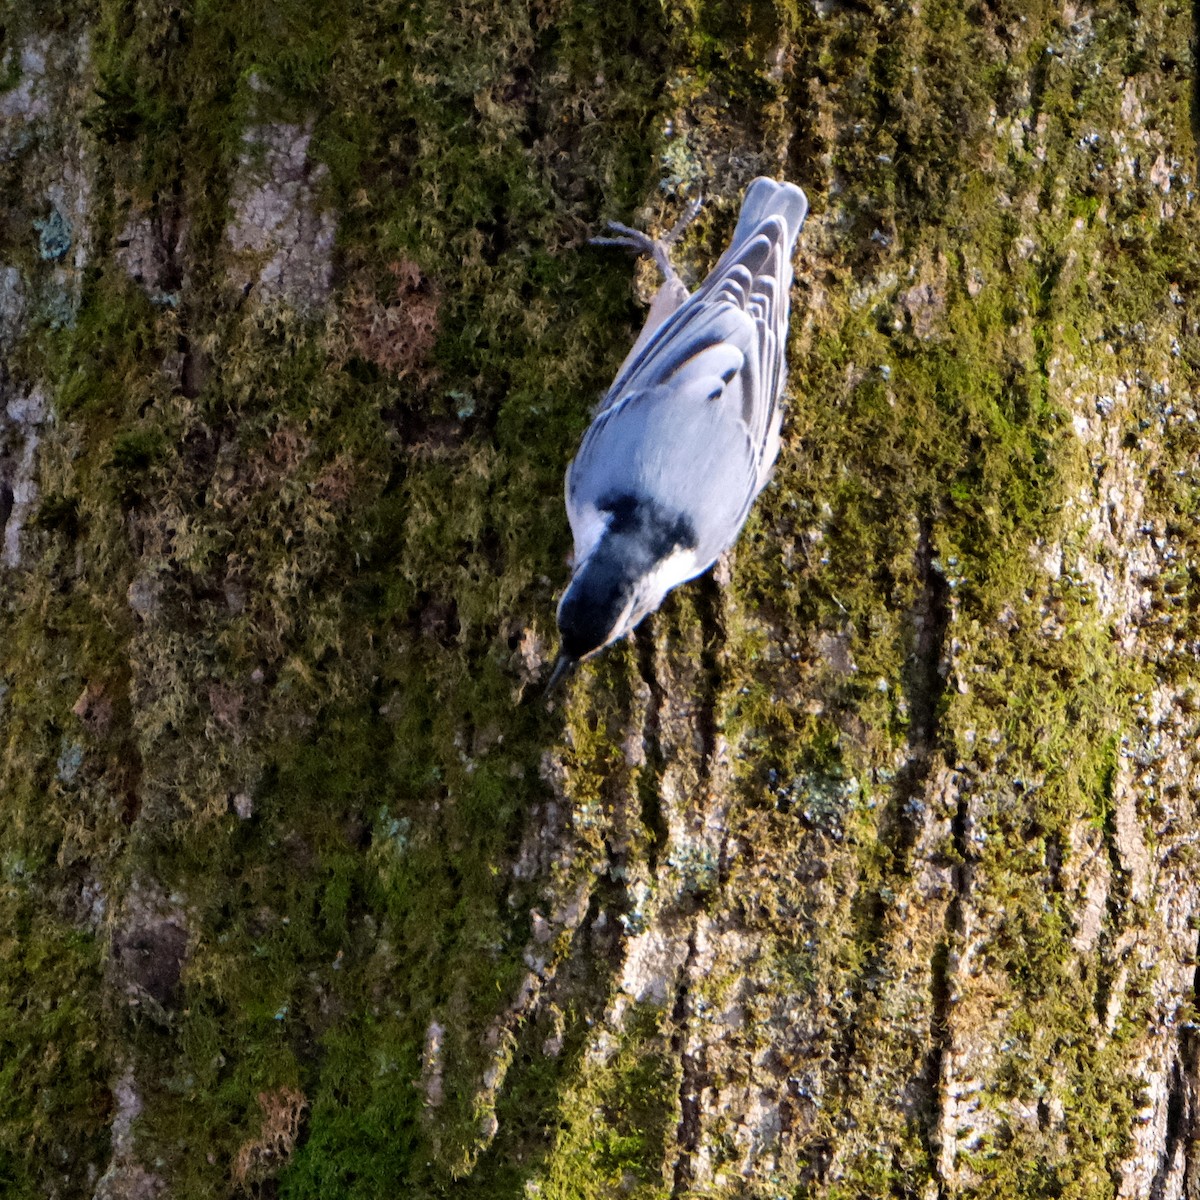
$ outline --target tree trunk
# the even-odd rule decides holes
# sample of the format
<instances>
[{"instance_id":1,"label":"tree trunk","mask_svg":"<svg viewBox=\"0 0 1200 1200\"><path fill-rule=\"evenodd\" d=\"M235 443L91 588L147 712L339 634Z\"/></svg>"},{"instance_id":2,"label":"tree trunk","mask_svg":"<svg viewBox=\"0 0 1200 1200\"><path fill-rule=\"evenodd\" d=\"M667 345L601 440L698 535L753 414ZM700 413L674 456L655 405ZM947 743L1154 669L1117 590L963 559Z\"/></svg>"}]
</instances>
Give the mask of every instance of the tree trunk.
<instances>
[{"instance_id":1,"label":"tree trunk","mask_svg":"<svg viewBox=\"0 0 1200 1200\"><path fill-rule=\"evenodd\" d=\"M0 8L0 813L0 1192L12 1197L920 1197L1200 1197L1200 1040L1196 1032L1200 555L1197 490L1200 267L1191 8L1174 3L717 3L548 0L421 3L14 4ZM556 646L554 602L568 575L561 477L594 405L637 332L653 269L584 243L609 217L664 229L697 192L707 203L678 250L683 272L698 281L727 241L744 185L761 172L800 182L813 204L797 257L784 451L735 553L575 678L556 707L539 694Z\"/></svg>"}]
</instances>

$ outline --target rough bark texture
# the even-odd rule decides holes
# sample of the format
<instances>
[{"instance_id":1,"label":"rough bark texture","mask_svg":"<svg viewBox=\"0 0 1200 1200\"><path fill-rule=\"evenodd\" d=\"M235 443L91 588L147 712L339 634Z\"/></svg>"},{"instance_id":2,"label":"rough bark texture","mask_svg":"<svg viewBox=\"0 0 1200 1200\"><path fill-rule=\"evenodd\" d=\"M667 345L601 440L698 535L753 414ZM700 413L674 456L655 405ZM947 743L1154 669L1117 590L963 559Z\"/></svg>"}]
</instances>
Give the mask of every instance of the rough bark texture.
<instances>
[{"instance_id":1,"label":"rough bark texture","mask_svg":"<svg viewBox=\"0 0 1200 1200\"><path fill-rule=\"evenodd\" d=\"M1193 1022L1200 898L1200 491L1200 317L1192 9L1168 0L765 4L558 0L5 3L0 6L0 1186L5 1197L920 1197L1200 1198L1200 1042ZM564 466L641 318L628 259L583 245L608 217L665 227L697 190L708 200L680 253L698 279L727 239L744 184L763 171L803 183L814 206L797 258L786 449L737 551L574 681L556 710L540 702L568 539L560 492Z\"/></svg>"}]
</instances>

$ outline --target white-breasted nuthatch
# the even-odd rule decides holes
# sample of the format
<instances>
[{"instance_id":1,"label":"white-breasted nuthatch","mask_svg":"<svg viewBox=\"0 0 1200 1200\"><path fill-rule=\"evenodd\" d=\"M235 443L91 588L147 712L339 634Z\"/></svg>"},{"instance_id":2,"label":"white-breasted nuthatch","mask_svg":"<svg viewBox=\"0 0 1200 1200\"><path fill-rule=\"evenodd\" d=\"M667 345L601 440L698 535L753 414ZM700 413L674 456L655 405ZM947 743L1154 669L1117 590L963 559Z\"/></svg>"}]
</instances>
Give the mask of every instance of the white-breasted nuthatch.
<instances>
[{"instance_id":1,"label":"white-breasted nuthatch","mask_svg":"<svg viewBox=\"0 0 1200 1200\"><path fill-rule=\"evenodd\" d=\"M622 237L596 240L652 253L665 278L641 333L605 397L566 475L566 508L574 539L574 573L557 608L562 647L548 689L579 661L631 631L676 586L704 572L737 538L753 501L769 479L779 449L793 248L809 207L801 188L761 176L749 185L730 245L698 290L690 295L670 263L667 246L682 226L660 241L614 223Z\"/></svg>"}]
</instances>

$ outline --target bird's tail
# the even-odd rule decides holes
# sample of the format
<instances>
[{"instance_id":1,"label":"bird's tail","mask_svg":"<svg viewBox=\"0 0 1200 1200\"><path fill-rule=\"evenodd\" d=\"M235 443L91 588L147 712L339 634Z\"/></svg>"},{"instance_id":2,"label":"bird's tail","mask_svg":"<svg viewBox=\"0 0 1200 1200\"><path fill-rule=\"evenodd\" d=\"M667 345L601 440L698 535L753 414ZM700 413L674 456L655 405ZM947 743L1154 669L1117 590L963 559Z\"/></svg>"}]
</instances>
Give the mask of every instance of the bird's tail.
<instances>
[{"instance_id":1,"label":"bird's tail","mask_svg":"<svg viewBox=\"0 0 1200 1200\"><path fill-rule=\"evenodd\" d=\"M738 222L729 249L734 253L744 241L751 237L767 218L777 215L783 218L787 226L786 257L790 258L791 252L808 211L808 203L804 192L794 184L774 180L767 177L757 177L747 188Z\"/></svg>"}]
</instances>

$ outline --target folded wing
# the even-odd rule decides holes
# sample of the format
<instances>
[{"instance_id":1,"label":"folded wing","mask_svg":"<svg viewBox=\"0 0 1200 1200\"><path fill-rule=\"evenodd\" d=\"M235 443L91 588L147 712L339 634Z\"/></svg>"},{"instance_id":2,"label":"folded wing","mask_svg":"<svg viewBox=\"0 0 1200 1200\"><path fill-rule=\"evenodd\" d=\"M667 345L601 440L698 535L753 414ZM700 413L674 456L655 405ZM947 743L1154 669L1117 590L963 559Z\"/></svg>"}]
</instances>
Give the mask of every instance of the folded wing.
<instances>
[{"instance_id":1,"label":"folded wing","mask_svg":"<svg viewBox=\"0 0 1200 1200\"><path fill-rule=\"evenodd\" d=\"M691 513L697 536L697 557L700 571L733 542L757 493L767 483L779 446L792 250L808 207L802 191L792 185L761 178L750 184L732 243L700 288L660 325L614 382L567 475L567 505L579 560L587 556L603 529L605 501L613 495L639 494L668 510Z\"/></svg>"}]
</instances>

